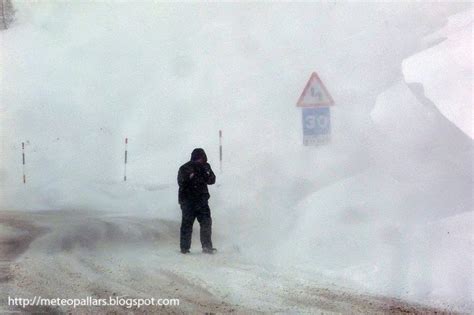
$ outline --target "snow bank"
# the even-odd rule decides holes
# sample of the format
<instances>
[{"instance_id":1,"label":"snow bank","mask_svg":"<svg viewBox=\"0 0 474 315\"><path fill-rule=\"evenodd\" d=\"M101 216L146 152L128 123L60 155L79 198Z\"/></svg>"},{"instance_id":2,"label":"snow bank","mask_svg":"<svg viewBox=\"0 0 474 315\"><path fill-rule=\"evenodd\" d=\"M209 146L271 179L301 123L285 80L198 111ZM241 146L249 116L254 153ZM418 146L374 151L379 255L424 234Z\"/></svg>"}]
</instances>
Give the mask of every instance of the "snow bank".
<instances>
[{"instance_id":1,"label":"snow bank","mask_svg":"<svg viewBox=\"0 0 474 315\"><path fill-rule=\"evenodd\" d=\"M473 126L472 102L474 98L473 89L474 83L473 74L473 64L472 37L474 14L472 10L466 10L449 18L447 25L437 32L427 37L426 41L438 42L437 44L403 61L403 72L407 82L418 82L423 84L427 97L433 101L441 112L460 129L474 139Z\"/></svg>"},{"instance_id":2,"label":"snow bank","mask_svg":"<svg viewBox=\"0 0 474 315\"><path fill-rule=\"evenodd\" d=\"M421 191L409 191L407 184L394 179L380 169L374 169L353 177L321 190L302 201L294 211L301 215L294 223L287 241L272 252L279 265L321 273L339 283L359 291L394 296L409 300L466 311L473 308L472 298L473 290L472 281L473 219L474 211L469 211L437 220L436 209L431 209L427 206L430 202L429 197Z\"/></svg>"},{"instance_id":3,"label":"snow bank","mask_svg":"<svg viewBox=\"0 0 474 315\"><path fill-rule=\"evenodd\" d=\"M466 311L473 308L472 256L474 233L472 194L472 140L451 124L423 94L418 85L410 85L399 81L378 97L376 105L371 113L373 124L370 151L372 165L366 170L324 187L305 198L294 207L293 223L286 230L286 241L272 253L280 265L290 265L319 272L334 278L350 287L440 306ZM281 254L290 252L292 256Z\"/></svg>"}]
</instances>

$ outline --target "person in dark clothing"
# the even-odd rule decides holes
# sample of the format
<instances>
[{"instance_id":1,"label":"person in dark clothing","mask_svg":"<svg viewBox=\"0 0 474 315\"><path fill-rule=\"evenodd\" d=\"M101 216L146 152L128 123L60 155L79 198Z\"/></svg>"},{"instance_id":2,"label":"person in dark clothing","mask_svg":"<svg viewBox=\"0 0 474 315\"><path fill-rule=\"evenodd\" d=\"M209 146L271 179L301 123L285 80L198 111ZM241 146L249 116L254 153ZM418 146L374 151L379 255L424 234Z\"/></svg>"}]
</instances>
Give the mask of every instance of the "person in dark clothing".
<instances>
[{"instance_id":1,"label":"person in dark clothing","mask_svg":"<svg viewBox=\"0 0 474 315\"><path fill-rule=\"evenodd\" d=\"M193 225L196 217L200 225L200 236L203 252L212 254L217 250L213 247L211 238L212 230L212 220L210 210L208 203L210 196L207 185L215 184L216 178L207 160L206 152L201 148L195 148L192 153L190 161L182 165L179 169L177 179L179 187L179 202L182 212L182 220L180 232L180 247L183 254L189 253L191 242Z\"/></svg>"}]
</instances>

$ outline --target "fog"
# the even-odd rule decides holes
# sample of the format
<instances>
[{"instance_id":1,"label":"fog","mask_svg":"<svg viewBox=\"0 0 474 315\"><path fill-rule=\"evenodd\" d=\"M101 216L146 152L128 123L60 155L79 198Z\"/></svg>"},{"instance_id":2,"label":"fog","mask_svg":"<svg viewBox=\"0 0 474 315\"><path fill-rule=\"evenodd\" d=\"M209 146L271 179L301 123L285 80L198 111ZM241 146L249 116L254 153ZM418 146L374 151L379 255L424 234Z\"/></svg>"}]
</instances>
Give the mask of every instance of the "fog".
<instances>
[{"instance_id":1,"label":"fog","mask_svg":"<svg viewBox=\"0 0 474 315\"><path fill-rule=\"evenodd\" d=\"M178 248L178 232L169 227L180 222L176 177L179 166L189 160L192 148L203 147L217 176L217 184L210 187L215 245L224 252L216 264L227 262L226 252L255 267L286 274L302 272L304 280L335 283L359 292L390 296L431 305L465 311L473 308L472 239L472 110L472 11L470 3L219 3L91 2L15 2L16 21L9 29L1 31L1 94L0 209L7 211L71 211L82 235L83 213L97 213L158 220L169 232L165 239ZM331 109L331 142L317 147L302 146L301 110L295 104L313 71L317 72L336 102ZM215 279L206 285L232 292L231 304L246 288L227 287ZM139 241L143 235L138 224L130 222L130 237ZM219 171L219 129L223 131L223 172ZM26 184L22 183L21 142L25 142ZM125 138L129 139L128 149L127 182L123 182ZM199 274L203 262L184 263ZM66 227L57 238L75 236ZM242 275L232 274L228 277L237 283ZM122 231L128 224L114 222ZM90 229L102 231L100 222ZM166 255L179 255L169 250Z\"/></svg>"}]
</instances>

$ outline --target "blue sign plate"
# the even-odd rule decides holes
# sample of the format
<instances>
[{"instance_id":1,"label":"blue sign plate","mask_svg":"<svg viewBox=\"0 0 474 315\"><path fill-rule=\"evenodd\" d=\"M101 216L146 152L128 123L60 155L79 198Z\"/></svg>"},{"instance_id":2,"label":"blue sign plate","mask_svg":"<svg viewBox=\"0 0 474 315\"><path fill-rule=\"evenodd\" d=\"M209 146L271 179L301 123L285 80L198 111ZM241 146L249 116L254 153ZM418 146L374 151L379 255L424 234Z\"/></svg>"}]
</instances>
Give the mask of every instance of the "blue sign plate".
<instances>
[{"instance_id":1,"label":"blue sign plate","mask_svg":"<svg viewBox=\"0 0 474 315\"><path fill-rule=\"evenodd\" d=\"M330 117L330 111L329 107L320 107L316 108L303 108L302 113L303 133L304 137L303 139L304 145L316 145L328 142L330 137L331 128Z\"/></svg>"}]
</instances>

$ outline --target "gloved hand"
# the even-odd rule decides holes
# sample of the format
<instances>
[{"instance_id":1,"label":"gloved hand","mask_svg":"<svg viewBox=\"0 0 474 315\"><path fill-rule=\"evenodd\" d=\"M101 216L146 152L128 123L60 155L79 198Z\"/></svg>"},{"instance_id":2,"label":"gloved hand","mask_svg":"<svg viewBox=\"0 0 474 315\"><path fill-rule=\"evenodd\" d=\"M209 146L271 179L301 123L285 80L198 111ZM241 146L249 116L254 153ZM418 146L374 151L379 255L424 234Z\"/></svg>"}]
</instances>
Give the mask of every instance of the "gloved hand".
<instances>
[{"instance_id":1,"label":"gloved hand","mask_svg":"<svg viewBox=\"0 0 474 315\"><path fill-rule=\"evenodd\" d=\"M203 168L204 170L207 175L210 175L211 169L210 165L209 163L205 163L203 166Z\"/></svg>"}]
</instances>

